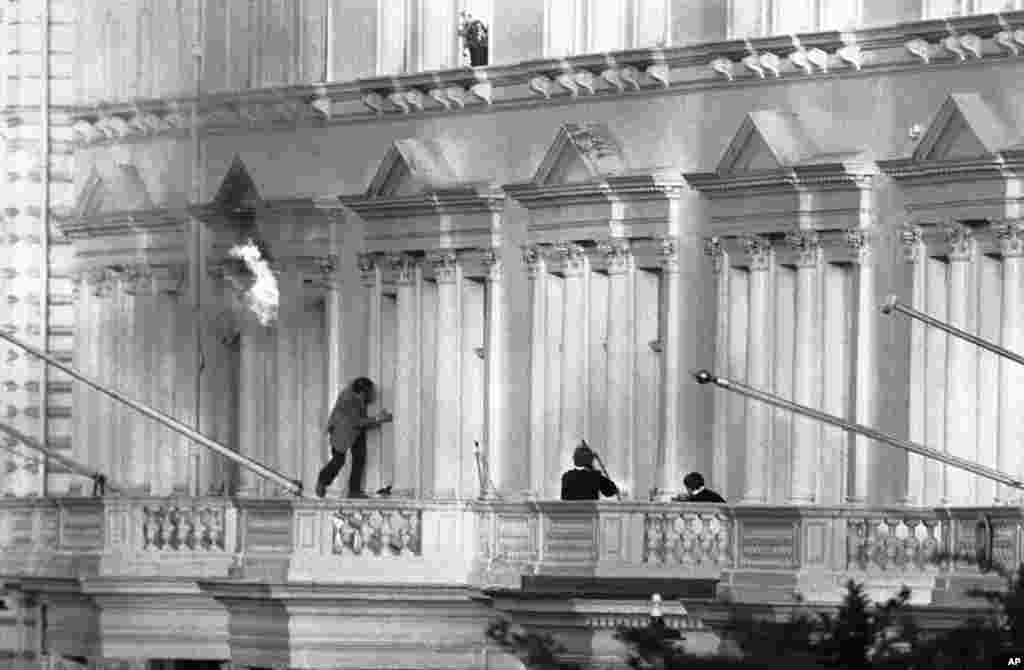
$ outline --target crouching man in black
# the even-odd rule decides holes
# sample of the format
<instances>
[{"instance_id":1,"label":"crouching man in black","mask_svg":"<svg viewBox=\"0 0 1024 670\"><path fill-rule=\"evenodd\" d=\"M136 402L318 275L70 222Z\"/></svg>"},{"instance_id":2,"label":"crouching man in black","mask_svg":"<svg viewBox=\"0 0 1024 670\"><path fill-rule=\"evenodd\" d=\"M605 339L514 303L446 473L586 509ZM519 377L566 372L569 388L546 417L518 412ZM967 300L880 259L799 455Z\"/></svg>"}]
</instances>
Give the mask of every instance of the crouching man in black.
<instances>
[{"instance_id":1,"label":"crouching man in black","mask_svg":"<svg viewBox=\"0 0 1024 670\"><path fill-rule=\"evenodd\" d=\"M695 472L691 472L684 478L683 483L687 493L675 497L672 501L679 502L695 502L718 503L726 503L725 499L719 494L711 489L705 488L705 484L703 476L699 473Z\"/></svg>"},{"instance_id":2,"label":"crouching man in black","mask_svg":"<svg viewBox=\"0 0 1024 670\"><path fill-rule=\"evenodd\" d=\"M595 469L593 465L595 455L589 447L582 445L575 449L573 456L574 468L565 472L562 477L562 488L561 499L565 501L582 500L598 500L602 494L607 497L615 496L618 492L617 486L601 472Z\"/></svg>"}]
</instances>

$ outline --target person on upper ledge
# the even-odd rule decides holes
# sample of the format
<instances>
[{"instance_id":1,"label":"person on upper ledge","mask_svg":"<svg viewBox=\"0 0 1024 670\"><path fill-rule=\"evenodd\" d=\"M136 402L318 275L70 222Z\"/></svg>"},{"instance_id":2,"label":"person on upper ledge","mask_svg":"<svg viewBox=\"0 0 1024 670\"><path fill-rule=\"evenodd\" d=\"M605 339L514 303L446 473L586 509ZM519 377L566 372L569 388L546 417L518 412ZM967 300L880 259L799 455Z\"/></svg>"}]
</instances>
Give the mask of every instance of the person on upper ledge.
<instances>
[{"instance_id":1,"label":"person on upper ledge","mask_svg":"<svg viewBox=\"0 0 1024 670\"><path fill-rule=\"evenodd\" d=\"M691 472L684 478L683 483L687 492L673 498L673 502L726 503L725 499L718 493L710 489L706 488L703 476L697 472Z\"/></svg>"},{"instance_id":2,"label":"person on upper ledge","mask_svg":"<svg viewBox=\"0 0 1024 670\"><path fill-rule=\"evenodd\" d=\"M599 500L601 495L608 497L618 494L618 489L614 482L602 473L594 468L595 454L587 445L580 445L574 451L573 456L574 468L565 472L562 477L562 486L561 497L562 501Z\"/></svg>"},{"instance_id":3,"label":"person on upper ledge","mask_svg":"<svg viewBox=\"0 0 1024 670\"><path fill-rule=\"evenodd\" d=\"M367 405L372 404L375 398L375 384L367 377L359 377L341 391L332 410L326 428L333 456L319 473L316 489L317 497L324 498L327 490L345 464L347 454L351 449L353 457L352 468L350 472L348 498L364 498L369 497L362 491L367 452L366 443L366 430L375 427L392 420L392 414L383 410L375 417L367 417Z\"/></svg>"}]
</instances>

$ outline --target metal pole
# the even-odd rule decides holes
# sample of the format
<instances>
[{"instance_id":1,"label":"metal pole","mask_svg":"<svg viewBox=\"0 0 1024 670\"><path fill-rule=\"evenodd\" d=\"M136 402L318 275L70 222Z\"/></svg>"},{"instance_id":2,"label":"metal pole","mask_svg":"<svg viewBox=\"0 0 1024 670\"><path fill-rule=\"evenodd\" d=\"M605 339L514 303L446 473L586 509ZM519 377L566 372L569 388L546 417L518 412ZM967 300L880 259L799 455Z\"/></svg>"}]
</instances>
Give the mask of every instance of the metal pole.
<instances>
[{"instance_id":1,"label":"metal pole","mask_svg":"<svg viewBox=\"0 0 1024 670\"><path fill-rule=\"evenodd\" d=\"M26 434L4 423L0 423L0 432L4 432L24 445L43 454L49 459L59 462L75 474L89 478L100 485L100 489L105 488L113 492L118 492L121 488L110 485L105 475L89 468L45 446Z\"/></svg>"},{"instance_id":2,"label":"metal pole","mask_svg":"<svg viewBox=\"0 0 1024 670\"><path fill-rule=\"evenodd\" d=\"M968 332L936 319L929 315L904 304L894 295L890 295L881 308L882 313L887 315L894 311L902 313L909 317L944 331L954 336L965 340L996 354L1010 359L1019 364L1024 365L1024 357Z\"/></svg>"},{"instance_id":3,"label":"metal pole","mask_svg":"<svg viewBox=\"0 0 1024 670\"><path fill-rule=\"evenodd\" d=\"M87 377L68 365L0 330L0 337L106 395L202 445L247 468L266 479L272 480L297 495L302 495L302 483L288 478L284 475L232 450L228 447L207 437L169 416L128 398L117 391L110 389Z\"/></svg>"},{"instance_id":4,"label":"metal pole","mask_svg":"<svg viewBox=\"0 0 1024 670\"><path fill-rule=\"evenodd\" d=\"M905 440L890 436L875 429L840 418L753 388L732 380L715 376L705 370L693 373L698 384L707 384L712 383L720 387L777 407L810 417L843 429L946 464L1017 489L1024 489L1024 482L1006 473Z\"/></svg>"}]
</instances>

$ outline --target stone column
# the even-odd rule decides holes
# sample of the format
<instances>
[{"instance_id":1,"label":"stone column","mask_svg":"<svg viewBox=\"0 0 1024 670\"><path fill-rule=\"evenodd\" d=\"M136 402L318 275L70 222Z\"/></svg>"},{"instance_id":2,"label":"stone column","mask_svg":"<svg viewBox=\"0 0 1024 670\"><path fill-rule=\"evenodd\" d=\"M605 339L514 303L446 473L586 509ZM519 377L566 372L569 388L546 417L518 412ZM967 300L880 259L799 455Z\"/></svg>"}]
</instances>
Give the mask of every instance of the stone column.
<instances>
[{"instance_id":1,"label":"stone column","mask_svg":"<svg viewBox=\"0 0 1024 670\"><path fill-rule=\"evenodd\" d=\"M255 341L257 336L253 333L243 331L240 336L239 377L238 391L239 395L239 452L250 458L262 461L262 454L258 449L262 442L263 423L266 419L263 412L263 369L262 358ZM238 496L258 496L260 477L249 468L239 467Z\"/></svg>"},{"instance_id":2,"label":"stone column","mask_svg":"<svg viewBox=\"0 0 1024 670\"><path fill-rule=\"evenodd\" d=\"M361 254L359 258L359 267L364 296L365 312L365 358L363 364L363 374L379 385L381 381L381 326L382 272L378 256L371 254ZM368 453L368 463L371 458L370 454L379 454L382 447L381 433L378 427L367 431L366 437ZM332 487L340 489L347 487L347 475L337 477ZM380 409L378 404L367 408L368 414L374 414ZM346 474L351 465L351 457L347 462Z\"/></svg>"},{"instance_id":3,"label":"stone column","mask_svg":"<svg viewBox=\"0 0 1024 670\"><path fill-rule=\"evenodd\" d=\"M681 348L679 251L678 240L666 237L661 243L661 258L663 305L661 320L662 344L660 381L661 409L662 414L660 428L660 472L657 484L662 499L678 493L684 475L680 461L679 415L681 384Z\"/></svg>"},{"instance_id":4,"label":"stone column","mask_svg":"<svg viewBox=\"0 0 1024 670\"><path fill-rule=\"evenodd\" d=\"M910 324L910 387L908 429L908 436L911 441L925 444L925 427L927 412L926 382L925 384L927 347L924 324L914 320ZM926 281L927 257L920 230L915 227L909 227L903 231L901 239L905 261L910 265L911 281L911 306L919 310L926 310ZM925 461L923 456L907 453L907 484L904 504L913 505L927 504L924 494Z\"/></svg>"},{"instance_id":5,"label":"stone column","mask_svg":"<svg viewBox=\"0 0 1024 670\"><path fill-rule=\"evenodd\" d=\"M748 385L761 390L770 391L773 346L769 337L770 330L772 268L774 261L774 254L770 241L757 236L749 236L742 239L744 250L749 258L749 337L752 344L748 351L746 376ZM747 403L747 438L744 483L742 503L763 503L767 501L769 480L768 475L771 444L771 430L772 410L768 405L751 399Z\"/></svg>"},{"instance_id":6,"label":"stone column","mask_svg":"<svg viewBox=\"0 0 1024 670\"><path fill-rule=\"evenodd\" d=\"M436 371L436 396L434 494L436 498L451 498L467 492L459 491L461 464L461 374L462 270L454 251L443 251L432 259L438 290L437 302Z\"/></svg>"},{"instance_id":7,"label":"stone column","mask_svg":"<svg viewBox=\"0 0 1024 670\"><path fill-rule=\"evenodd\" d=\"M729 363L729 318L730 308L728 258L721 242L718 238L709 238L704 241L704 251L711 259L713 276L716 288L715 343L714 374L727 376ZM729 425L729 407L727 393L715 388L714 395L713 434L711 462L711 469L714 485L719 490L727 491L728 469L727 464Z\"/></svg>"},{"instance_id":8,"label":"stone column","mask_svg":"<svg viewBox=\"0 0 1024 670\"><path fill-rule=\"evenodd\" d=\"M561 465L566 468L572 466L572 454L581 439L585 439L587 381L586 376L586 355L587 307L586 274L589 270L589 263L583 248L576 244L565 244L557 246L557 251L561 257L565 280L564 294L561 391L560 443L557 448L562 454ZM607 452L612 445L593 444L602 452Z\"/></svg>"},{"instance_id":9,"label":"stone column","mask_svg":"<svg viewBox=\"0 0 1024 670\"><path fill-rule=\"evenodd\" d=\"M819 404L817 379L819 354L817 331L820 326L819 299L821 265L823 259L822 248L815 232L800 231L790 235L789 240L797 252L796 320L795 329L796 346L794 372L794 401L800 404L817 408ZM820 423L801 415L793 418L792 471L789 504L805 504L814 502L816 450L820 449Z\"/></svg>"},{"instance_id":10,"label":"stone column","mask_svg":"<svg viewBox=\"0 0 1024 670\"><path fill-rule=\"evenodd\" d=\"M971 366L976 364L975 345L950 335L947 342L945 443L947 453L973 461L977 461L977 446L975 400L975 390L969 382L972 375ZM972 284L969 274L972 270L975 247L970 231L959 225L952 225L947 233L949 256L948 319L950 324L961 329L967 329L969 293ZM943 503L969 505L974 502L975 477L965 471L947 466L944 470L944 484Z\"/></svg>"},{"instance_id":11,"label":"stone column","mask_svg":"<svg viewBox=\"0 0 1024 670\"><path fill-rule=\"evenodd\" d=\"M864 425L875 426L875 400L878 393L875 344L875 333L877 321L877 302L875 294L875 274L870 241L863 232L857 230L848 232L847 241L854 252L857 265L855 269L857 280L855 326L855 421ZM853 435L853 483L847 499L852 503L866 503L869 496L871 440L861 435Z\"/></svg>"},{"instance_id":12,"label":"stone column","mask_svg":"<svg viewBox=\"0 0 1024 670\"><path fill-rule=\"evenodd\" d=\"M608 259L609 286L609 299L607 341L607 391L606 396L608 408L607 449L607 466L612 476L616 479L623 497L628 498L634 493L633 424L634 356L633 347L633 317L634 263L628 240L613 239L603 247Z\"/></svg>"},{"instance_id":13,"label":"stone column","mask_svg":"<svg viewBox=\"0 0 1024 670\"><path fill-rule=\"evenodd\" d=\"M1024 325L1021 318L1021 291L1022 265L1024 261L1024 231L1020 223L1015 222L998 227L997 232L1002 258L1002 307L1001 346L1016 352L1024 352ZM1000 389L998 454L997 461L999 470L1019 476L1023 471L1024 460L1021 456L1019 446L1024 435L1019 418L1024 414L1024 399L1021 392L1024 388L1024 372L1018 364L1001 356L999 360ZM999 484L997 496L998 502L1020 504L1021 492Z\"/></svg>"},{"instance_id":14,"label":"stone column","mask_svg":"<svg viewBox=\"0 0 1024 670\"><path fill-rule=\"evenodd\" d=\"M531 314L530 357L530 383L529 491L537 495L542 495L545 487L546 422L545 418L547 398L546 389L546 355L548 270L542 247L530 246L523 249L523 257L530 286Z\"/></svg>"},{"instance_id":15,"label":"stone column","mask_svg":"<svg viewBox=\"0 0 1024 670\"><path fill-rule=\"evenodd\" d=\"M419 478L417 465L420 446L420 372L419 357L421 349L420 338L420 290L421 284L420 267L413 257L402 255L396 259L395 265L397 285L397 359L395 363L394 434L396 468L393 495L414 498Z\"/></svg>"},{"instance_id":16,"label":"stone column","mask_svg":"<svg viewBox=\"0 0 1024 670\"><path fill-rule=\"evenodd\" d=\"M485 428L487 472L491 483L501 493L508 492L512 486L515 469L513 454L507 452L505 441L504 425L505 391L506 391L504 301L503 265L500 254L501 250L496 248L485 253L484 258L488 294L486 320L486 419Z\"/></svg>"}]
</instances>

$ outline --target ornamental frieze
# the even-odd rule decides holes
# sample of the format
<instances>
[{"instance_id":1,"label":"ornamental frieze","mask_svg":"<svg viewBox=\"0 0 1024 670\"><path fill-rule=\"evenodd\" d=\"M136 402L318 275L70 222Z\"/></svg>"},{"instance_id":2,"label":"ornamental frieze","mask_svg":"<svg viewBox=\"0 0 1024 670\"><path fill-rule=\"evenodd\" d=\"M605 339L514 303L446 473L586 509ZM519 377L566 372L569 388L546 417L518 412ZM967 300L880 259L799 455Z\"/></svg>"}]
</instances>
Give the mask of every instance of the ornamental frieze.
<instances>
[{"instance_id":1,"label":"ornamental frieze","mask_svg":"<svg viewBox=\"0 0 1024 670\"><path fill-rule=\"evenodd\" d=\"M372 122L383 116L452 113L474 106L517 107L531 100L547 105L557 100L583 100L597 96L668 93L699 87L756 85L768 80L783 82L789 79L843 75L874 70L887 71L896 68L933 68L1015 56L1024 52L1024 13L1010 11L997 17L978 15L841 32L834 31L802 36L779 36L668 48L640 49L616 53L612 59L605 54L590 54L561 59L389 77L366 78L353 81L292 87L285 91L268 89L206 96L196 115L199 131L212 134L269 128ZM82 144L135 141L192 131L193 99L180 98L153 102L130 102L76 109L70 114L76 139ZM15 109L6 114L11 119L25 112Z\"/></svg>"}]
</instances>

